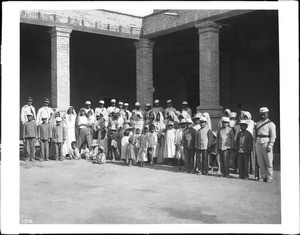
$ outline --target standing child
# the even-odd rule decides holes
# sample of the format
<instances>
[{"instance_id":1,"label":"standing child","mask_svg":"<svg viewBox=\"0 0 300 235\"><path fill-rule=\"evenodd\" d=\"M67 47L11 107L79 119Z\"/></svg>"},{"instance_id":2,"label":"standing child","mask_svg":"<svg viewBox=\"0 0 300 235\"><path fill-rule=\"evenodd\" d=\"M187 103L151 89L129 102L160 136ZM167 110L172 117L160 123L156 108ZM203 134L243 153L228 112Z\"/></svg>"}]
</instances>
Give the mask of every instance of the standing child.
<instances>
[{"instance_id":1,"label":"standing child","mask_svg":"<svg viewBox=\"0 0 300 235\"><path fill-rule=\"evenodd\" d=\"M79 150L78 150L76 141L72 141L71 146L71 148L69 150L69 158L72 159L78 160L80 159L80 155Z\"/></svg>"},{"instance_id":2,"label":"standing child","mask_svg":"<svg viewBox=\"0 0 300 235\"><path fill-rule=\"evenodd\" d=\"M94 161L92 162L95 164L105 164L106 162L106 157L104 152L104 148L102 146L98 146L97 150L98 152L96 156Z\"/></svg>"},{"instance_id":3,"label":"standing child","mask_svg":"<svg viewBox=\"0 0 300 235\"><path fill-rule=\"evenodd\" d=\"M41 159L48 161L49 159L49 147L50 139L52 138L51 133L52 135L51 130L50 123L47 123L47 116L43 114L41 117L42 121L42 122L38 127L38 138L40 145L40 149Z\"/></svg>"},{"instance_id":4,"label":"standing child","mask_svg":"<svg viewBox=\"0 0 300 235\"><path fill-rule=\"evenodd\" d=\"M62 147L66 139L66 133L65 128L62 124L61 126L62 119L61 117L57 117L56 120L56 125L53 127L52 132L53 141L55 146L55 160L59 160L58 159L61 161L64 160L62 151Z\"/></svg>"},{"instance_id":5,"label":"standing child","mask_svg":"<svg viewBox=\"0 0 300 235\"><path fill-rule=\"evenodd\" d=\"M142 168L143 167L145 166L145 162L147 161L147 154L148 144L147 139L148 127L149 126L145 125L144 130L140 137L140 148L138 156L138 161L142 162L141 163Z\"/></svg>"},{"instance_id":6,"label":"standing child","mask_svg":"<svg viewBox=\"0 0 300 235\"><path fill-rule=\"evenodd\" d=\"M239 124L240 124L241 131L237 134L236 148L238 156L239 179L243 179L248 180L249 178L249 173L248 169L249 161L250 154L253 148L253 138L251 134L248 130L246 130L248 125L246 120L241 120Z\"/></svg>"},{"instance_id":7,"label":"standing child","mask_svg":"<svg viewBox=\"0 0 300 235\"><path fill-rule=\"evenodd\" d=\"M183 142L182 143L183 134L183 130L184 130L186 125L191 124L186 119L182 118L180 122L179 129L176 130L175 141L176 151L175 156L178 161L178 169L181 170L181 162L184 161L185 157L184 159Z\"/></svg>"},{"instance_id":8,"label":"standing child","mask_svg":"<svg viewBox=\"0 0 300 235\"><path fill-rule=\"evenodd\" d=\"M119 155L118 144L117 130L115 126L116 125L112 125L109 130L108 143L108 155L112 161L116 161L114 160L119 159Z\"/></svg>"},{"instance_id":9,"label":"standing child","mask_svg":"<svg viewBox=\"0 0 300 235\"><path fill-rule=\"evenodd\" d=\"M173 121L169 121L167 125L167 129L165 133L165 146L164 151L163 158L167 159L167 164L171 162L172 162L172 165L174 165L175 153L175 134L174 123Z\"/></svg>"},{"instance_id":10,"label":"standing child","mask_svg":"<svg viewBox=\"0 0 300 235\"><path fill-rule=\"evenodd\" d=\"M124 135L121 140L121 159L124 163L124 165L126 165L128 158L127 160L126 153L127 147L129 143L129 138L130 130L125 130L124 133Z\"/></svg>"},{"instance_id":11,"label":"standing child","mask_svg":"<svg viewBox=\"0 0 300 235\"><path fill-rule=\"evenodd\" d=\"M136 157L135 161L138 161L138 159L137 159L140 147L140 138L141 134L140 132L140 128L136 128L135 133L133 136L133 142L135 149L135 157Z\"/></svg>"},{"instance_id":12,"label":"standing child","mask_svg":"<svg viewBox=\"0 0 300 235\"><path fill-rule=\"evenodd\" d=\"M80 151L80 154L81 158L88 160L90 157L90 152L87 146L87 144L85 141L82 145L82 147Z\"/></svg>"},{"instance_id":13,"label":"standing child","mask_svg":"<svg viewBox=\"0 0 300 235\"><path fill-rule=\"evenodd\" d=\"M210 154L211 166L211 172L213 173L215 162L217 162L218 169L217 170L217 174L221 174L221 170L220 157L218 153L217 142L217 132L213 131L212 134L213 134L212 136L213 138L211 142Z\"/></svg>"},{"instance_id":14,"label":"standing child","mask_svg":"<svg viewBox=\"0 0 300 235\"><path fill-rule=\"evenodd\" d=\"M230 119L227 117L223 117L222 120L222 127L218 130L217 137L217 144L220 155L221 167L222 177L230 178L229 177L229 164L230 152L231 150L234 146L234 134L233 130L229 126Z\"/></svg>"},{"instance_id":15,"label":"standing child","mask_svg":"<svg viewBox=\"0 0 300 235\"><path fill-rule=\"evenodd\" d=\"M150 131L147 135L148 148L147 152L148 154L148 158L150 165L157 164L156 149L158 139L157 134L155 131L155 127L152 123L149 127L149 131Z\"/></svg>"},{"instance_id":16,"label":"standing child","mask_svg":"<svg viewBox=\"0 0 300 235\"><path fill-rule=\"evenodd\" d=\"M133 136L131 136L128 141L129 141L129 142L126 148L126 152L125 155L128 162L128 166L131 166L132 162L135 158L135 154L133 142Z\"/></svg>"},{"instance_id":17,"label":"standing child","mask_svg":"<svg viewBox=\"0 0 300 235\"><path fill-rule=\"evenodd\" d=\"M32 119L34 118L32 113L28 112L26 116L28 121L23 124L23 137L24 147L26 151L26 159L24 160L28 161L28 156L30 157L29 161L34 161L35 151L35 146L37 134L37 127L36 122Z\"/></svg>"}]
</instances>

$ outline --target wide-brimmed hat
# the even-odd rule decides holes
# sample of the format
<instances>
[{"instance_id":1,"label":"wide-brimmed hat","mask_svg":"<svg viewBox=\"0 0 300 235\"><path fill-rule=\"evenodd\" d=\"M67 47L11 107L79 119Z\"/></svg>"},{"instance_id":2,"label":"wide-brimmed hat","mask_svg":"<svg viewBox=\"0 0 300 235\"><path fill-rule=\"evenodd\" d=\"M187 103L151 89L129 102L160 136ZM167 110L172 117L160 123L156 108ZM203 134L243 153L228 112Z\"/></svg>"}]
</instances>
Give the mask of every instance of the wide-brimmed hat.
<instances>
[{"instance_id":1,"label":"wide-brimmed hat","mask_svg":"<svg viewBox=\"0 0 300 235\"><path fill-rule=\"evenodd\" d=\"M89 145L92 147L100 145L99 144L97 139L93 139L91 144Z\"/></svg>"},{"instance_id":2,"label":"wide-brimmed hat","mask_svg":"<svg viewBox=\"0 0 300 235\"><path fill-rule=\"evenodd\" d=\"M268 113L269 111L270 110L266 107L261 107L259 111L259 113Z\"/></svg>"}]
</instances>

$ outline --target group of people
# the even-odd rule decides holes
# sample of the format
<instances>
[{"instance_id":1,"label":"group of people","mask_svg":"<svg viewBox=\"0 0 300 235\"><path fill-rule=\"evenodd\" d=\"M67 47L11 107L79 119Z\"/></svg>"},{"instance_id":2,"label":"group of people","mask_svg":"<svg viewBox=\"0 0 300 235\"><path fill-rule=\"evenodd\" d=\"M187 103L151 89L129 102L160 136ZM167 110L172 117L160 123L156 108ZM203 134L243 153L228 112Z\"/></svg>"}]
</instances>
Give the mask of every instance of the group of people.
<instances>
[{"instance_id":1,"label":"group of people","mask_svg":"<svg viewBox=\"0 0 300 235\"><path fill-rule=\"evenodd\" d=\"M86 101L85 106L79 110L78 116L72 106L68 108L63 116L58 112L49 107L49 99L44 99L44 106L38 110L37 115L32 105L33 99L29 97L28 102L21 110L21 120L23 124L23 138L27 156L26 160L32 161L36 158L40 161L48 161L50 157L55 160L74 159L90 159L93 163L104 164L108 158L113 161L123 161L125 165L130 166L134 164L142 166L160 164L178 164L179 170L185 165L185 172L206 175L217 166L218 172L223 177L230 177L230 160L233 160L233 167L241 179L249 180L249 173L254 175L258 181L273 182L273 147L276 137L276 125L268 119L269 110L265 107L260 108L261 119L256 123L252 120L251 113L242 110L239 114L226 109L218 124L218 129L213 131L209 113L196 113L194 117L186 101L182 102L182 107L180 111L175 109L172 104L172 100L168 100L166 109L160 106L159 100L154 100L154 108L149 102L144 110L141 109L141 104L136 101L134 110L130 111L128 103L118 102L112 98L110 106L106 108L104 100L100 100L95 110L91 108L91 101ZM35 157L35 148L36 138L40 146L40 158Z\"/></svg>"}]
</instances>

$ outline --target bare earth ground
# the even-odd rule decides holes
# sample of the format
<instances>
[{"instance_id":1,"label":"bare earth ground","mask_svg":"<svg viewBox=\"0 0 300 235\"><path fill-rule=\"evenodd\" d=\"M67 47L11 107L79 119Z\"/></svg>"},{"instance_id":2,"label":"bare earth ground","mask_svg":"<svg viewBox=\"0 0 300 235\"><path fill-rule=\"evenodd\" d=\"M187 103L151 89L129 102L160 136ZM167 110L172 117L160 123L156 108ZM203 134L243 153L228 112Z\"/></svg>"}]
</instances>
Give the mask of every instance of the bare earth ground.
<instances>
[{"instance_id":1,"label":"bare earth ground","mask_svg":"<svg viewBox=\"0 0 300 235\"><path fill-rule=\"evenodd\" d=\"M105 165L95 165L85 160L64 160L66 161L34 162L20 162L21 177L20 186L20 219L32 219L33 223L42 224L133 224L182 223L187 224L192 223L197 224L206 223L249 223L270 224L281 223L280 186L280 171L274 171L274 181L270 184L253 180L246 181L233 178L221 178L216 173L210 176L187 174L178 171L177 167L163 165L149 166L143 168L136 166L124 166L119 162L109 162ZM231 176L237 177L236 173Z\"/></svg>"}]
</instances>

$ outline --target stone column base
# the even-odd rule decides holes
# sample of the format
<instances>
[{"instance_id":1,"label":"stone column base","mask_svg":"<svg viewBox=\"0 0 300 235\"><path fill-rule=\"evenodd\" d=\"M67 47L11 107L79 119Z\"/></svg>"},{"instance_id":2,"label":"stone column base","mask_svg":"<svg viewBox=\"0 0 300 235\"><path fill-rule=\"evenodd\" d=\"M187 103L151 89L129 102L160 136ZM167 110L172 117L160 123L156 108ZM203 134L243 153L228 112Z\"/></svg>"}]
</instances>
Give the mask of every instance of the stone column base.
<instances>
[{"instance_id":1,"label":"stone column base","mask_svg":"<svg viewBox=\"0 0 300 235\"><path fill-rule=\"evenodd\" d=\"M211 120L212 128L213 131L217 131L219 129L218 124L218 123L223 115L223 107L221 106L216 106L212 107L206 106L201 106L201 105L197 107L197 114L198 112L202 113L207 112L210 116Z\"/></svg>"}]
</instances>

